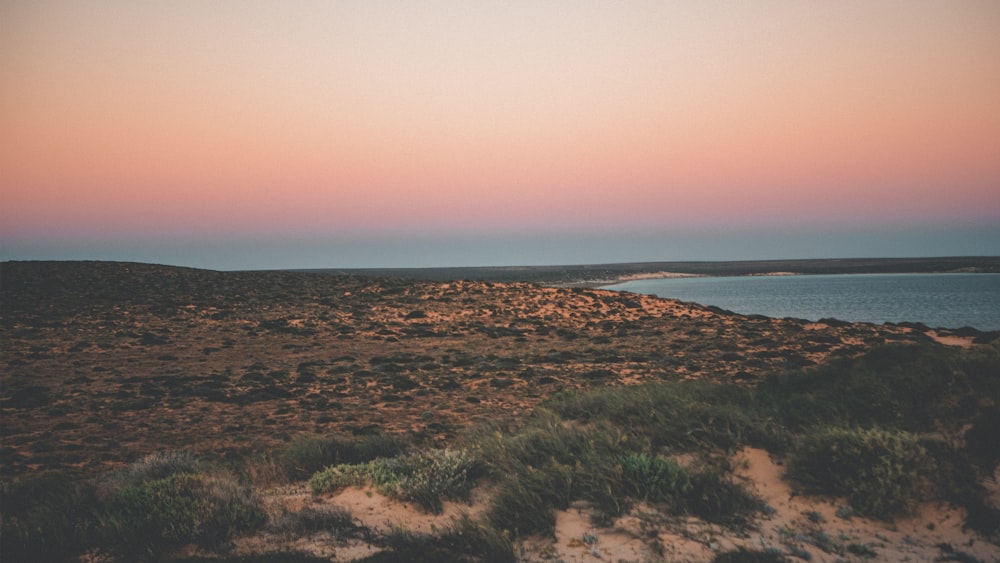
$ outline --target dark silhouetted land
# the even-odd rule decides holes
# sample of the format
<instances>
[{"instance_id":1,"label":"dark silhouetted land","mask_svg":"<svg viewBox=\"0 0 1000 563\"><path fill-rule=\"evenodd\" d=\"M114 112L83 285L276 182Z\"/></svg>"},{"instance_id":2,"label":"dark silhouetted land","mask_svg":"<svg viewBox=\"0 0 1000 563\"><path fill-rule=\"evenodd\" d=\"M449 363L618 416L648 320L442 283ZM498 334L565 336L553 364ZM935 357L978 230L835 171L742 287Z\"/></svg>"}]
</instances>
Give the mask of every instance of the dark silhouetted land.
<instances>
[{"instance_id":1,"label":"dark silhouetted land","mask_svg":"<svg viewBox=\"0 0 1000 563\"><path fill-rule=\"evenodd\" d=\"M725 261L648 262L586 265L485 267L417 268L325 269L306 270L318 273L387 277L439 281L460 279L469 280L508 282L519 281L550 285L592 287L610 284L637 276L665 273L719 276L761 275L776 272L787 272L806 275L815 274L913 273L974 272L1000 273L1000 257L939 257L935 258L879 258Z\"/></svg>"}]
</instances>

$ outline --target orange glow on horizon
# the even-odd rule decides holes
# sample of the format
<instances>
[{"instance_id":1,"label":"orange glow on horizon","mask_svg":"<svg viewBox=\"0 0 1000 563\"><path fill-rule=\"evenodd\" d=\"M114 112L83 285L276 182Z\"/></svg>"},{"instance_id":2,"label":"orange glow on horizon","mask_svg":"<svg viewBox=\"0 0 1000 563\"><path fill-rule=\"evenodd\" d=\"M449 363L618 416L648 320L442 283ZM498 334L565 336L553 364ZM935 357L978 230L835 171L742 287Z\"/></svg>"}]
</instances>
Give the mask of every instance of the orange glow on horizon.
<instances>
[{"instance_id":1,"label":"orange glow on horizon","mask_svg":"<svg viewBox=\"0 0 1000 563\"><path fill-rule=\"evenodd\" d=\"M1000 221L1000 8L995 3L912 2L904 8L860 2L812 5L780 1L731 6L636 3L613 7L602 2L477 4L436 2L400 6L390 3L293 2L290 6L180 3L141 5L115 1L92 6L55 0L0 8L12 32L0 41L3 80L0 151L0 236L49 232L256 232L269 229L300 231L599 228L620 229L695 224L766 224L784 221Z\"/></svg>"}]
</instances>

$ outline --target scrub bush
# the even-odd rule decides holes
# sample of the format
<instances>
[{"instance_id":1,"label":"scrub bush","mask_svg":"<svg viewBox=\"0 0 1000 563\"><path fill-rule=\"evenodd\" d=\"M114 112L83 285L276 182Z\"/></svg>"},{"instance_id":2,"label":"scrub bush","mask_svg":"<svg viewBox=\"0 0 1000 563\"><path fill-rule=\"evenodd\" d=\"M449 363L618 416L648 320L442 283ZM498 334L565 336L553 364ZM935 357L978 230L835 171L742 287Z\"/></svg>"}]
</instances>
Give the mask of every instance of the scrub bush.
<instances>
[{"instance_id":1,"label":"scrub bush","mask_svg":"<svg viewBox=\"0 0 1000 563\"><path fill-rule=\"evenodd\" d=\"M362 486L369 483L388 496L416 502L430 512L441 513L444 498L467 498L473 484L468 475L475 465L474 457L462 450L432 449L390 458L380 458L366 463L335 465L316 473L310 480L310 489L317 494L330 492L345 486Z\"/></svg>"},{"instance_id":2,"label":"scrub bush","mask_svg":"<svg viewBox=\"0 0 1000 563\"><path fill-rule=\"evenodd\" d=\"M455 521L452 525L437 536L416 535L403 531L398 531L388 537L386 543L390 549L360 560L367 563L406 561L416 563L438 563L442 561L476 563L514 563L517 559L512 541L506 534L491 525L473 519L466 515Z\"/></svg>"},{"instance_id":3,"label":"scrub bush","mask_svg":"<svg viewBox=\"0 0 1000 563\"><path fill-rule=\"evenodd\" d=\"M100 496L105 497L115 491L149 481L163 479L179 473L195 474L201 472L202 466L191 452L179 451L164 451L150 454L121 470L108 473L99 479L98 492Z\"/></svg>"},{"instance_id":4,"label":"scrub bush","mask_svg":"<svg viewBox=\"0 0 1000 563\"><path fill-rule=\"evenodd\" d=\"M649 448L665 448L677 451L703 451L716 448L733 450L744 444L756 445L777 452L784 451L791 438L771 411L761 407L753 390L742 386L706 381L679 381L558 394L544 404L561 417L572 420L610 423L629 436L644 441Z\"/></svg>"},{"instance_id":5,"label":"scrub bush","mask_svg":"<svg viewBox=\"0 0 1000 563\"><path fill-rule=\"evenodd\" d=\"M691 480L688 472L674 461L657 456L641 453L622 457L622 479L625 492L639 500L646 500L654 502L665 502L683 506L684 499L691 489Z\"/></svg>"},{"instance_id":6,"label":"scrub bush","mask_svg":"<svg viewBox=\"0 0 1000 563\"><path fill-rule=\"evenodd\" d=\"M276 455L277 461L290 479L305 479L326 467L343 464L356 464L380 458L394 457L404 452L411 445L402 437L378 433L364 436L318 436L314 435L304 436L294 440Z\"/></svg>"},{"instance_id":7,"label":"scrub bush","mask_svg":"<svg viewBox=\"0 0 1000 563\"><path fill-rule=\"evenodd\" d=\"M128 559L154 559L173 548L190 543L212 547L230 538L234 533L252 531L264 523L265 517L258 500L253 494L230 478L188 473L177 473L167 477L125 487L113 493L103 505L98 516L102 544L119 552Z\"/></svg>"},{"instance_id":8,"label":"scrub bush","mask_svg":"<svg viewBox=\"0 0 1000 563\"><path fill-rule=\"evenodd\" d=\"M469 478L469 473L475 462L469 454L461 450L433 449L397 457L387 461L384 465L386 476L379 478L389 490L391 496L416 502L426 509L434 513L440 513L443 509L442 499L467 498L473 483Z\"/></svg>"},{"instance_id":9,"label":"scrub bush","mask_svg":"<svg viewBox=\"0 0 1000 563\"><path fill-rule=\"evenodd\" d=\"M789 470L790 477L802 484L808 492L846 496L853 507L859 514L885 519L906 511L920 498L921 486L932 469L933 464L916 437L910 433L870 429L849 429L835 428L819 431L807 436L798 451L791 459Z\"/></svg>"},{"instance_id":10,"label":"scrub bush","mask_svg":"<svg viewBox=\"0 0 1000 563\"><path fill-rule=\"evenodd\" d=\"M15 480L0 482L0 561L50 561L66 559L82 550L88 540L88 531L94 526L92 510L95 492L90 484L65 473L50 472L37 475L27 475Z\"/></svg>"},{"instance_id":11,"label":"scrub bush","mask_svg":"<svg viewBox=\"0 0 1000 563\"><path fill-rule=\"evenodd\" d=\"M691 487L687 496L688 510L693 514L707 521L723 523L739 522L748 514L762 510L765 506L763 502L744 487L732 479L732 472L726 460L714 460L691 475Z\"/></svg>"},{"instance_id":12,"label":"scrub bush","mask_svg":"<svg viewBox=\"0 0 1000 563\"><path fill-rule=\"evenodd\" d=\"M753 551L742 548L737 550L720 553L712 560L712 563L785 563L791 561L782 554L781 550Z\"/></svg>"},{"instance_id":13,"label":"scrub bush","mask_svg":"<svg viewBox=\"0 0 1000 563\"><path fill-rule=\"evenodd\" d=\"M545 499L536 486L529 487L523 482L516 479L505 480L493 496L488 514L489 521L494 526L518 536L537 534L554 534L556 521L551 502Z\"/></svg>"}]
</instances>

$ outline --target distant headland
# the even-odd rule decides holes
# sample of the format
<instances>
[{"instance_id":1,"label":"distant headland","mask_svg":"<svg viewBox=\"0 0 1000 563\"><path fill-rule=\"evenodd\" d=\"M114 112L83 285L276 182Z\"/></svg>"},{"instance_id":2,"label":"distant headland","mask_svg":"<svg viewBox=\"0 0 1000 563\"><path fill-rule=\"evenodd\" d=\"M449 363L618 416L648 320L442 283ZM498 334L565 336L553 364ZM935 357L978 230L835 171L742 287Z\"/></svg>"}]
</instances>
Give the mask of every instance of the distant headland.
<instances>
[{"instance_id":1,"label":"distant headland","mask_svg":"<svg viewBox=\"0 0 1000 563\"><path fill-rule=\"evenodd\" d=\"M974 257L872 258L723 261L638 262L610 264L533 266L401 268L327 269L296 270L317 273L387 277L437 281L462 279L467 280L506 282L522 281L562 287L596 287L636 279L699 276L804 275L829 274L918 273L970 272L983 273L1000 273L1000 256Z\"/></svg>"}]
</instances>

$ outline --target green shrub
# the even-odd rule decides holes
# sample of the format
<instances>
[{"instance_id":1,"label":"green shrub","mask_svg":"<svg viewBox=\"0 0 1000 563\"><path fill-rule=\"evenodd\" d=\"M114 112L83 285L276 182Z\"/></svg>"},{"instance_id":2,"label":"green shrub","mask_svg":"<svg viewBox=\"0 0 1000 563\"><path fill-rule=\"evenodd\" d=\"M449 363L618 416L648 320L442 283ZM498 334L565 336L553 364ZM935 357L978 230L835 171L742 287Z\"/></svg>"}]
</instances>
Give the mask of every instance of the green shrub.
<instances>
[{"instance_id":1,"label":"green shrub","mask_svg":"<svg viewBox=\"0 0 1000 563\"><path fill-rule=\"evenodd\" d=\"M473 484L468 472L475 466L475 459L464 450L430 449L388 459L382 458L365 463L332 466L314 474L309 483L311 490L317 494L328 492L347 486L362 486L369 483L378 488L383 493L393 497L416 502L429 511L439 513L443 510L443 499L467 497Z\"/></svg>"},{"instance_id":2,"label":"green shrub","mask_svg":"<svg viewBox=\"0 0 1000 563\"><path fill-rule=\"evenodd\" d=\"M105 502L99 515L100 534L104 544L133 559L156 558L169 549L188 543L212 546L231 537L234 533L254 530L264 522L265 518L258 501L250 492L229 478L185 473L177 473L162 479L157 479L126 487L116 492Z\"/></svg>"},{"instance_id":3,"label":"green shrub","mask_svg":"<svg viewBox=\"0 0 1000 563\"><path fill-rule=\"evenodd\" d=\"M92 511L96 502L94 489L89 483L67 474L55 472L27 475L14 480L0 483L0 561L41 561L65 559L82 551L90 540L88 532L94 525Z\"/></svg>"},{"instance_id":4,"label":"green shrub","mask_svg":"<svg viewBox=\"0 0 1000 563\"><path fill-rule=\"evenodd\" d=\"M940 346L896 344L876 348L861 357L839 359L817 369L776 375L767 378L758 388L759 400L792 431L808 431L813 428L833 426L850 427L879 427L912 432L935 432L956 433L972 419L983 403L1000 404L1000 383L995 375L1000 369L1000 348L994 346L968 351L949 349Z\"/></svg>"},{"instance_id":5,"label":"green shrub","mask_svg":"<svg viewBox=\"0 0 1000 563\"><path fill-rule=\"evenodd\" d=\"M436 536L415 535L404 531L398 531L387 538L388 550L361 560L368 563L405 561L416 563L438 563L444 561L486 563L513 563L517 561L512 541L506 534L487 523L478 522L464 514L442 533Z\"/></svg>"},{"instance_id":6,"label":"green shrub","mask_svg":"<svg viewBox=\"0 0 1000 563\"><path fill-rule=\"evenodd\" d=\"M737 522L749 514L764 509L764 503L741 484L733 481L731 471L726 460L715 460L691 475L691 486L687 498L687 509L693 514L707 521L724 523Z\"/></svg>"},{"instance_id":7,"label":"green shrub","mask_svg":"<svg viewBox=\"0 0 1000 563\"><path fill-rule=\"evenodd\" d=\"M285 551L258 554L242 555L235 555L223 557L209 556L195 556L171 559L171 563L329 563L330 559L326 557L319 557L303 552Z\"/></svg>"},{"instance_id":8,"label":"green shrub","mask_svg":"<svg viewBox=\"0 0 1000 563\"><path fill-rule=\"evenodd\" d=\"M789 441L789 437L771 411L760 409L754 391L744 386L706 381L681 381L558 394L544 403L547 408L567 419L589 422L608 422L630 437L644 441L649 448L665 448L681 451L702 451L713 448L733 449L745 444L756 445L774 451L783 451Z\"/></svg>"},{"instance_id":9,"label":"green shrub","mask_svg":"<svg viewBox=\"0 0 1000 563\"><path fill-rule=\"evenodd\" d=\"M871 429L835 429L822 430L806 437L789 466L789 475L804 486L808 492L846 496L853 507L858 513L879 518L887 518L907 510L919 498L921 483L931 470L932 463L914 435L906 433Z\"/></svg>"},{"instance_id":10,"label":"green shrub","mask_svg":"<svg viewBox=\"0 0 1000 563\"><path fill-rule=\"evenodd\" d=\"M1000 426L1000 406L992 406L979 413L972 422L971 427L964 433L965 450L983 471L988 474L1000 463L1000 441L997 437L997 430Z\"/></svg>"},{"instance_id":11,"label":"green shrub","mask_svg":"<svg viewBox=\"0 0 1000 563\"><path fill-rule=\"evenodd\" d=\"M329 467L314 474L309 481L310 488L314 494L333 492L341 488L351 486L361 487L368 483L370 479L371 466L374 462L358 464L344 464Z\"/></svg>"},{"instance_id":12,"label":"green shrub","mask_svg":"<svg viewBox=\"0 0 1000 563\"><path fill-rule=\"evenodd\" d=\"M197 459L191 452L183 451L164 451L153 453L130 465L125 473L131 483L137 483L152 480L162 479L178 473L196 473L201 469L201 465Z\"/></svg>"},{"instance_id":13,"label":"green shrub","mask_svg":"<svg viewBox=\"0 0 1000 563\"><path fill-rule=\"evenodd\" d=\"M669 460L662 457L642 453L633 455L627 455L622 458L622 478L625 491L640 500L648 500L654 502L662 502L679 503L691 489L691 482L687 471L673 460Z\"/></svg>"},{"instance_id":14,"label":"green shrub","mask_svg":"<svg viewBox=\"0 0 1000 563\"><path fill-rule=\"evenodd\" d=\"M396 456L402 453L409 447L409 443L402 437L378 433L359 436L304 436L294 440L276 454L277 461L290 479L305 479L326 467L343 464L356 464L370 461L379 458L387 458Z\"/></svg>"},{"instance_id":15,"label":"green shrub","mask_svg":"<svg viewBox=\"0 0 1000 563\"><path fill-rule=\"evenodd\" d=\"M761 503L743 488L722 476L724 468L714 467L693 475L672 460L633 450L646 442L632 439L604 421L589 422L586 426L565 423L554 412L540 409L525 428L512 435L495 432L491 435L481 435L476 443L477 450L490 471L502 484L492 501L490 516L493 525L516 534L552 533L554 526L553 509L566 509L575 500L589 501L602 515L616 516L626 512L633 499L670 503L672 511L679 514L692 513L714 521L728 521L759 508ZM615 405L622 396L622 390L607 390ZM602 402L601 393L587 393L587 401ZM563 399L574 400L568 394Z\"/></svg>"},{"instance_id":16,"label":"green shrub","mask_svg":"<svg viewBox=\"0 0 1000 563\"><path fill-rule=\"evenodd\" d=\"M173 475L183 473L194 474L198 473L203 469L202 465L192 453L184 451L163 451L152 453L133 463L124 469L109 472L99 477L98 482L98 494L103 498L116 491L148 481L164 479Z\"/></svg>"},{"instance_id":17,"label":"green shrub","mask_svg":"<svg viewBox=\"0 0 1000 563\"><path fill-rule=\"evenodd\" d=\"M490 523L497 528L508 531L516 536L522 536L536 534L554 534L556 521L551 502L545 499L537 487L528 488L520 480L510 479L503 482L491 500L488 516Z\"/></svg>"},{"instance_id":18,"label":"green shrub","mask_svg":"<svg viewBox=\"0 0 1000 563\"><path fill-rule=\"evenodd\" d=\"M934 482L938 494L943 498L967 510L966 526L978 532L995 543L1000 539L1000 510L990 503L989 493L983 486L984 473L978 465L981 459L962 450L956 450L953 445L939 439L924 438L919 442L932 459L935 471Z\"/></svg>"},{"instance_id":19,"label":"green shrub","mask_svg":"<svg viewBox=\"0 0 1000 563\"><path fill-rule=\"evenodd\" d=\"M606 424L579 425L566 423L553 413L541 408L532 415L526 427L511 435L498 432L479 437L474 447L488 474L499 480L515 479L521 481L521 485L548 508L566 509L574 500L588 500L599 510L619 515L628 507L622 487L620 456L631 449L632 445L623 434Z\"/></svg>"},{"instance_id":20,"label":"green shrub","mask_svg":"<svg viewBox=\"0 0 1000 563\"><path fill-rule=\"evenodd\" d=\"M399 498L416 502L431 512L439 513L443 510L442 500L446 498L467 498L473 484L468 475L475 462L469 454L461 450L428 450L407 456L395 458L398 464L391 468L399 473L400 477L393 493Z\"/></svg>"},{"instance_id":21,"label":"green shrub","mask_svg":"<svg viewBox=\"0 0 1000 563\"><path fill-rule=\"evenodd\" d=\"M778 550L758 551L753 551L742 548L737 550L720 553L712 560L712 563L784 563L790 560Z\"/></svg>"}]
</instances>

